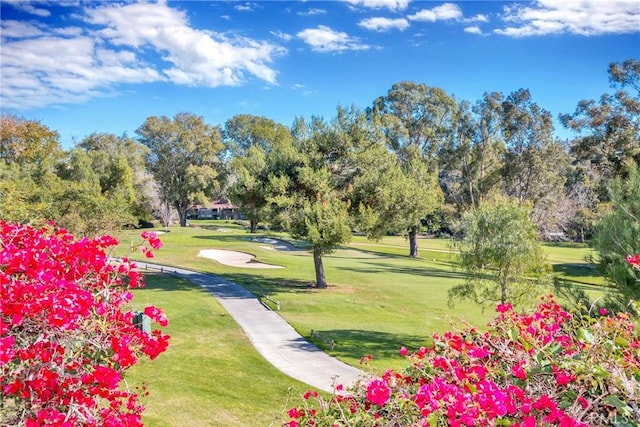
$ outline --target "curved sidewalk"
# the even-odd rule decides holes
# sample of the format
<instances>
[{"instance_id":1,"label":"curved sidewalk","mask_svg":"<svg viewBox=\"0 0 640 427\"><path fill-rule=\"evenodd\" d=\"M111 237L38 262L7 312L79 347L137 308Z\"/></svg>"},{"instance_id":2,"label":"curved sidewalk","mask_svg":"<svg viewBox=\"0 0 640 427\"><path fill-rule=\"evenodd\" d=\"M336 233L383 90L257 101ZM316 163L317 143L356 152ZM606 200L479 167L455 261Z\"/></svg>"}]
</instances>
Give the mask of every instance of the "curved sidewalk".
<instances>
[{"instance_id":1,"label":"curved sidewalk","mask_svg":"<svg viewBox=\"0 0 640 427\"><path fill-rule=\"evenodd\" d=\"M302 337L279 315L263 305L256 296L237 284L212 274L198 272L181 268L141 262L135 262L141 270L145 267L183 277L212 294L241 327L253 345L266 360L286 374L298 380L324 391L334 392L334 385L342 384L346 387L354 384L357 380L366 376L364 372L348 365L330 356Z\"/></svg>"}]
</instances>

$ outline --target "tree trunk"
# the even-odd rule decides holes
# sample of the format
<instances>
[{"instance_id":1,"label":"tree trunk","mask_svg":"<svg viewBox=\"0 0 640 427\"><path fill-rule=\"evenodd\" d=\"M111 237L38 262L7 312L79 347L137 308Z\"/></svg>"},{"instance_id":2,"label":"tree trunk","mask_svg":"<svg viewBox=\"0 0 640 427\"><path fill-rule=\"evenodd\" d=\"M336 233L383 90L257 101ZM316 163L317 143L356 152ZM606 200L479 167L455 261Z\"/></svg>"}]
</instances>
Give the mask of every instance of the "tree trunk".
<instances>
[{"instance_id":1,"label":"tree trunk","mask_svg":"<svg viewBox=\"0 0 640 427\"><path fill-rule=\"evenodd\" d=\"M325 276L324 271L322 260L322 256L320 248L314 246L313 253L314 262L316 277L316 288L322 289L327 288L327 284Z\"/></svg>"},{"instance_id":2,"label":"tree trunk","mask_svg":"<svg viewBox=\"0 0 640 427\"><path fill-rule=\"evenodd\" d=\"M505 304L507 301L507 285L506 283L502 283L500 284L501 288L501 304Z\"/></svg>"},{"instance_id":3,"label":"tree trunk","mask_svg":"<svg viewBox=\"0 0 640 427\"><path fill-rule=\"evenodd\" d=\"M410 226L409 233L410 253L410 257L418 257L418 238L419 226Z\"/></svg>"},{"instance_id":4,"label":"tree trunk","mask_svg":"<svg viewBox=\"0 0 640 427\"><path fill-rule=\"evenodd\" d=\"M187 223L187 210L180 209L178 210L179 216L180 226L182 227L186 227Z\"/></svg>"},{"instance_id":5,"label":"tree trunk","mask_svg":"<svg viewBox=\"0 0 640 427\"><path fill-rule=\"evenodd\" d=\"M257 219L251 219L250 222L250 233L252 234L256 233L257 229L258 221Z\"/></svg>"}]
</instances>

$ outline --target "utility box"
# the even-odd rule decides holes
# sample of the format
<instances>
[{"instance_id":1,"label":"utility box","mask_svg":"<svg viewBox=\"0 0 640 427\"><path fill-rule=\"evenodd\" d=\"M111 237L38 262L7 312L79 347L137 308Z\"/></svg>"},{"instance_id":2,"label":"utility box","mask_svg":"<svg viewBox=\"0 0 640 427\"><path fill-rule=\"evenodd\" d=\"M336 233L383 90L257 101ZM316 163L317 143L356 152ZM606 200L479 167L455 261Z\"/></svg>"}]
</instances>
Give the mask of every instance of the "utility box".
<instances>
[{"instance_id":1,"label":"utility box","mask_svg":"<svg viewBox=\"0 0 640 427\"><path fill-rule=\"evenodd\" d=\"M142 312L134 312L133 325L143 332L150 334L151 332L151 318Z\"/></svg>"}]
</instances>

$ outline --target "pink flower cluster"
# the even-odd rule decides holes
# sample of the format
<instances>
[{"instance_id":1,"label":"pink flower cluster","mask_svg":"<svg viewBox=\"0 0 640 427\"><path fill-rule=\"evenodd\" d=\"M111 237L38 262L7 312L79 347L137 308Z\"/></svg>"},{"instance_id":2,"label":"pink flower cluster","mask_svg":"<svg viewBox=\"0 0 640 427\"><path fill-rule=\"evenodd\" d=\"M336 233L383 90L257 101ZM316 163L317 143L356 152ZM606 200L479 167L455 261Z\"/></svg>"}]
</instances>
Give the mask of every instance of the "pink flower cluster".
<instances>
[{"instance_id":1,"label":"pink flower cluster","mask_svg":"<svg viewBox=\"0 0 640 427\"><path fill-rule=\"evenodd\" d=\"M318 409L311 417L308 402L289 414L288 426L329 425L350 425L356 419L363 425L382 426L392 425L415 426L447 425L454 426L486 426L505 425L531 427L540 425L575 426L594 426L625 422L640 424L639 398L640 394L640 338L629 315L607 316L606 311L596 318L577 313L568 313L549 296L544 298L533 313L523 314L515 312L509 303L497 306L498 315L483 333L474 328L432 336L432 343L410 354L404 346L399 353L413 362L403 371L387 371L381 377L362 381L346 393L335 394L329 402L318 398Z\"/></svg>"},{"instance_id":2,"label":"pink flower cluster","mask_svg":"<svg viewBox=\"0 0 640 427\"><path fill-rule=\"evenodd\" d=\"M53 225L41 228L9 223L2 221L0 227L0 387L3 401L0 425L110 426L141 425L141 414L144 408L138 401L138 394L121 387L124 372L144 354L153 359L167 348L169 337L156 329L149 335L132 324L134 313L126 308L133 296L128 289L143 285L135 264L126 259L121 262L110 260L105 251L119 243L110 236L77 240L64 230ZM166 325L167 321L163 313L155 307L147 307L144 312L161 325ZM153 248L160 246L155 236L147 235L146 239Z\"/></svg>"}]
</instances>

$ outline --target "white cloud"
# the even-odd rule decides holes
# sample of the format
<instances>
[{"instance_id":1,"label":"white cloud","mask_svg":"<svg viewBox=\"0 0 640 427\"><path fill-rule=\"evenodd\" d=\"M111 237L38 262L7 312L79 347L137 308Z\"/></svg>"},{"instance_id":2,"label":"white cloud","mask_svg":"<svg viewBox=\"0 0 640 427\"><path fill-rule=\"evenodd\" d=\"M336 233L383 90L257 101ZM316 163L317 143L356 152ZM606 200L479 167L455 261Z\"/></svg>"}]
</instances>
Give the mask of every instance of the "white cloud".
<instances>
[{"instance_id":1,"label":"white cloud","mask_svg":"<svg viewBox=\"0 0 640 427\"><path fill-rule=\"evenodd\" d=\"M242 12L253 11L259 8L259 6L255 3L251 3L247 2L247 3L235 5L234 9Z\"/></svg>"},{"instance_id":2,"label":"white cloud","mask_svg":"<svg viewBox=\"0 0 640 427\"><path fill-rule=\"evenodd\" d=\"M86 36L70 38L59 37L53 33L19 40L4 41L0 55L2 63L1 74L3 84L2 103L5 107L23 110L54 104L70 102L82 102L96 96L103 96L109 93L109 88L116 83L133 83L158 81L164 79L156 70L136 60L131 52L110 52L99 49L94 38Z\"/></svg>"},{"instance_id":3,"label":"white cloud","mask_svg":"<svg viewBox=\"0 0 640 427\"><path fill-rule=\"evenodd\" d=\"M335 31L329 27L320 24L317 28L308 28L296 34L301 39L311 47L313 51L322 52L339 52L351 50L369 50L371 46L360 44L359 39L348 36L347 33Z\"/></svg>"},{"instance_id":4,"label":"white cloud","mask_svg":"<svg viewBox=\"0 0 640 427\"><path fill-rule=\"evenodd\" d=\"M90 10L87 14L90 23L105 26L99 33L112 44L138 49L145 47L162 54L162 59L172 65L168 68L162 71L177 83L198 86L238 85L245 81L244 70L269 83L275 83L276 72L267 65L277 56L283 54L286 50L273 44L240 37L228 38L221 34L190 28L185 14L164 4L138 4L106 6Z\"/></svg>"},{"instance_id":5,"label":"white cloud","mask_svg":"<svg viewBox=\"0 0 640 427\"><path fill-rule=\"evenodd\" d=\"M308 10L303 12L297 12L297 15L305 16L309 16L322 15L326 14L326 10L322 9L314 8L312 8Z\"/></svg>"},{"instance_id":6,"label":"white cloud","mask_svg":"<svg viewBox=\"0 0 640 427\"><path fill-rule=\"evenodd\" d=\"M352 5L357 6L361 6L375 9L379 9L386 8L394 11L398 11L405 10L411 0L343 0Z\"/></svg>"},{"instance_id":7,"label":"white cloud","mask_svg":"<svg viewBox=\"0 0 640 427\"><path fill-rule=\"evenodd\" d=\"M291 89L295 91L299 91L303 96L310 96L314 95L318 93L318 91L316 90L307 89L305 85L298 83L296 83L292 85Z\"/></svg>"},{"instance_id":8,"label":"white cloud","mask_svg":"<svg viewBox=\"0 0 640 427\"><path fill-rule=\"evenodd\" d=\"M434 22L440 20L458 20L462 19L463 15L460 7L455 4L449 3L445 3L431 9L424 9L412 15L408 15L408 19L415 21L419 21Z\"/></svg>"},{"instance_id":9,"label":"white cloud","mask_svg":"<svg viewBox=\"0 0 640 427\"><path fill-rule=\"evenodd\" d=\"M50 11L44 8L40 8L36 6L37 1L13 0L2 0L11 4L15 8L27 13L37 16L42 17L48 17L51 15Z\"/></svg>"},{"instance_id":10,"label":"white cloud","mask_svg":"<svg viewBox=\"0 0 640 427\"><path fill-rule=\"evenodd\" d=\"M539 0L531 6L517 6L504 8L503 20L511 24L505 28L493 30L495 33L515 37L520 37L551 34L570 33L588 36L606 34L616 34L640 32L640 6L637 0Z\"/></svg>"},{"instance_id":11,"label":"white cloud","mask_svg":"<svg viewBox=\"0 0 640 427\"><path fill-rule=\"evenodd\" d=\"M239 37L229 38L223 35L190 27L186 14L162 2L129 4L95 3L68 16L61 16L60 22L72 22L79 19L92 25L82 28L78 26L57 27L6 20L1 21L2 47L0 52L2 88L1 99L3 107L22 110L54 104L82 102L94 97L113 94L121 83L146 83L164 81L187 85L214 87L222 85L241 85L250 75L272 84L276 84L276 72L269 64L277 57L286 53L285 49L269 42Z\"/></svg>"},{"instance_id":12,"label":"white cloud","mask_svg":"<svg viewBox=\"0 0 640 427\"><path fill-rule=\"evenodd\" d=\"M469 26L471 27L467 27L463 30L465 33L482 35L483 33L481 29L477 26Z\"/></svg>"},{"instance_id":13,"label":"white cloud","mask_svg":"<svg viewBox=\"0 0 640 427\"><path fill-rule=\"evenodd\" d=\"M42 35L43 33L41 29L31 23L26 22L22 21L10 20L3 20L1 23L1 30L0 35L4 44L5 39L26 38L34 37Z\"/></svg>"},{"instance_id":14,"label":"white cloud","mask_svg":"<svg viewBox=\"0 0 640 427\"><path fill-rule=\"evenodd\" d=\"M485 15L483 14L479 14L474 16L473 17L464 19L464 22L478 22L487 23L489 22L489 18Z\"/></svg>"},{"instance_id":15,"label":"white cloud","mask_svg":"<svg viewBox=\"0 0 640 427\"><path fill-rule=\"evenodd\" d=\"M403 31L409 27L409 23L406 19L402 18L392 19L381 17L375 17L371 18L365 19L358 23L358 25L367 29L381 32L385 32L393 29L397 29Z\"/></svg>"},{"instance_id":16,"label":"white cloud","mask_svg":"<svg viewBox=\"0 0 640 427\"><path fill-rule=\"evenodd\" d=\"M275 30L277 31L269 31L270 34L283 40L288 42L288 41L292 40L293 36L287 33L285 33L279 30Z\"/></svg>"}]
</instances>

